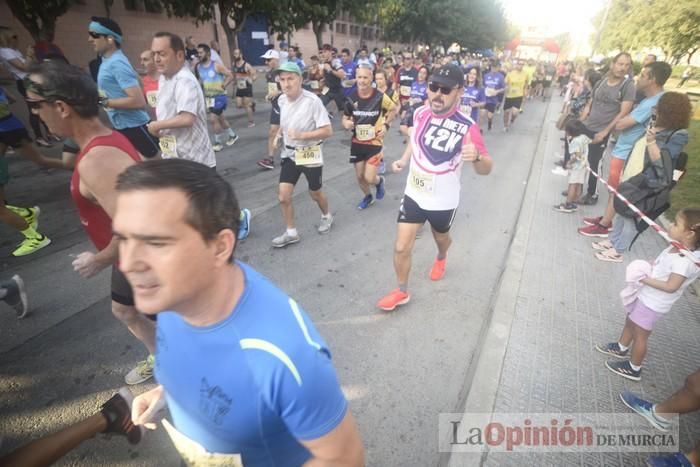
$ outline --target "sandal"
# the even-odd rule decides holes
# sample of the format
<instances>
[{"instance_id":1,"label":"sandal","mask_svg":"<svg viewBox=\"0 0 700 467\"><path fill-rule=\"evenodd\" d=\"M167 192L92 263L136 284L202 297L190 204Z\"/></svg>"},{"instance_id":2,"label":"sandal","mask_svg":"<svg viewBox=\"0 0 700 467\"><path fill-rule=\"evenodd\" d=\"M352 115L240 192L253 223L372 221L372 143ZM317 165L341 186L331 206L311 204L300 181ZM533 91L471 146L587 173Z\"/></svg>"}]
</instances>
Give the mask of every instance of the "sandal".
<instances>
[{"instance_id":1,"label":"sandal","mask_svg":"<svg viewBox=\"0 0 700 467\"><path fill-rule=\"evenodd\" d=\"M593 242L591 243L592 248L598 251L605 251L610 249L614 247L613 246L612 244L609 240L605 239L605 240Z\"/></svg>"},{"instance_id":2,"label":"sandal","mask_svg":"<svg viewBox=\"0 0 700 467\"><path fill-rule=\"evenodd\" d=\"M595 253L595 257L599 260L608 262L621 263L623 260L623 256L615 251L613 248Z\"/></svg>"}]
</instances>

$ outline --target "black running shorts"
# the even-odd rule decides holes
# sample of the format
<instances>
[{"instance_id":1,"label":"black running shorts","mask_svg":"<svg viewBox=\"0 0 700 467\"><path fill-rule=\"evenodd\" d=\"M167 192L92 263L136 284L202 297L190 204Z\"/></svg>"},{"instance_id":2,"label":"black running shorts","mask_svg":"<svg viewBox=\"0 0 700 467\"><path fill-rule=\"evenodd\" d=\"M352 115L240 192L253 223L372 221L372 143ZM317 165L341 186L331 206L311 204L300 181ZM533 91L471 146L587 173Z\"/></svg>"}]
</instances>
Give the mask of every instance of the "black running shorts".
<instances>
[{"instance_id":1,"label":"black running shorts","mask_svg":"<svg viewBox=\"0 0 700 467\"><path fill-rule=\"evenodd\" d=\"M523 97L521 96L522 97L507 98L505 99L504 106L504 111L508 110L512 108L520 109L522 105Z\"/></svg>"},{"instance_id":2,"label":"black running shorts","mask_svg":"<svg viewBox=\"0 0 700 467\"><path fill-rule=\"evenodd\" d=\"M158 139L149 133L146 124L138 127L119 129L117 130L129 140L135 148L144 158L149 159L158 155L160 151L159 143Z\"/></svg>"},{"instance_id":3,"label":"black running shorts","mask_svg":"<svg viewBox=\"0 0 700 467\"><path fill-rule=\"evenodd\" d=\"M252 98L253 96L253 92L252 87L247 87L244 89L237 89L236 92L236 97L247 97Z\"/></svg>"},{"instance_id":4,"label":"black running shorts","mask_svg":"<svg viewBox=\"0 0 700 467\"><path fill-rule=\"evenodd\" d=\"M422 209L413 199L405 194L402 199L397 220L398 223L408 223L423 224L428 220L433 230L439 233L445 233L449 232L452 223L456 214L456 209L437 211L430 211Z\"/></svg>"},{"instance_id":5,"label":"black running shorts","mask_svg":"<svg viewBox=\"0 0 700 467\"><path fill-rule=\"evenodd\" d=\"M0 143L13 148L16 149L20 148L24 143L31 143L31 139L25 128L21 128L0 132Z\"/></svg>"},{"instance_id":6,"label":"black running shorts","mask_svg":"<svg viewBox=\"0 0 700 467\"><path fill-rule=\"evenodd\" d=\"M295 162L291 159L286 157L282 158L279 183L290 183L288 184L296 185L302 173L306 177L308 185L309 191L319 191L322 186L322 166L316 167L297 166Z\"/></svg>"},{"instance_id":7,"label":"black running shorts","mask_svg":"<svg viewBox=\"0 0 700 467\"><path fill-rule=\"evenodd\" d=\"M492 114L495 113L497 103L486 103L485 106L485 108L487 112Z\"/></svg>"}]
</instances>

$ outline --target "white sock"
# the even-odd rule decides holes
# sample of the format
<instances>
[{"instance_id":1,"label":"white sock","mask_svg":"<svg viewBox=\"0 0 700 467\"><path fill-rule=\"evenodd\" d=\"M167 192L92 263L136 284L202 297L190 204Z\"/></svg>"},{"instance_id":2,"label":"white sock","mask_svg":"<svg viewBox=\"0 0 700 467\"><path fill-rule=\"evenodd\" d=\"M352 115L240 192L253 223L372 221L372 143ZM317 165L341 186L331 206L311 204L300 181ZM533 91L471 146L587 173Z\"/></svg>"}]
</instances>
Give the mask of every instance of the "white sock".
<instances>
[{"instance_id":1,"label":"white sock","mask_svg":"<svg viewBox=\"0 0 700 467\"><path fill-rule=\"evenodd\" d=\"M322 217L324 219L330 219L331 217L330 211L328 214L322 214L321 218Z\"/></svg>"},{"instance_id":2,"label":"white sock","mask_svg":"<svg viewBox=\"0 0 700 467\"><path fill-rule=\"evenodd\" d=\"M639 371L641 369L641 365L639 366L637 366L633 364L630 361L630 367L635 371Z\"/></svg>"},{"instance_id":3,"label":"white sock","mask_svg":"<svg viewBox=\"0 0 700 467\"><path fill-rule=\"evenodd\" d=\"M288 233L286 234L293 237L298 235L297 229L295 228L287 228L286 232Z\"/></svg>"},{"instance_id":4,"label":"white sock","mask_svg":"<svg viewBox=\"0 0 700 467\"><path fill-rule=\"evenodd\" d=\"M625 351L630 347L626 346L625 346L618 342L618 347L619 345L620 350L624 352Z\"/></svg>"}]
</instances>

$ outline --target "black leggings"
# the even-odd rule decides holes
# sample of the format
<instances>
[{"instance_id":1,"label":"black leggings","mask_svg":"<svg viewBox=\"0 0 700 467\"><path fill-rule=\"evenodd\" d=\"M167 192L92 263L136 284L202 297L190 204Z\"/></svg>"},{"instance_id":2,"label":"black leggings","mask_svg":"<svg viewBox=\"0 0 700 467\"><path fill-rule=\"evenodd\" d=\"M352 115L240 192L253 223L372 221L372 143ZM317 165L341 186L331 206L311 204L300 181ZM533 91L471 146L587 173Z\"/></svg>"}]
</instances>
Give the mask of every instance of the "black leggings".
<instances>
[{"instance_id":1,"label":"black leggings","mask_svg":"<svg viewBox=\"0 0 700 467\"><path fill-rule=\"evenodd\" d=\"M43 137L42 129L42 125L46 128L46 132L48 135L48 130L39 117L27 106L29 115L29 121L33 131L35 139ZM16 85L19 92L26 100L26 90L24 84L22 80L16 80Z\"/></svg>"},{"instance_id":2,"label":"black leggings","mask_svg":"<svg viewBox=\"0 0 700 467\"><path fill-rule=\"evenodd\" d=\"M607 135L600 143L592 144L594 143L589 144L588 149L588 159L589 167L600 175L600 163L608 141ZM589 174L587 190L587 194L590 196L594 196L597 188L597 179L593 174ZM593 134L588 136L593 138Z\"/></svg>"}]
</instances>

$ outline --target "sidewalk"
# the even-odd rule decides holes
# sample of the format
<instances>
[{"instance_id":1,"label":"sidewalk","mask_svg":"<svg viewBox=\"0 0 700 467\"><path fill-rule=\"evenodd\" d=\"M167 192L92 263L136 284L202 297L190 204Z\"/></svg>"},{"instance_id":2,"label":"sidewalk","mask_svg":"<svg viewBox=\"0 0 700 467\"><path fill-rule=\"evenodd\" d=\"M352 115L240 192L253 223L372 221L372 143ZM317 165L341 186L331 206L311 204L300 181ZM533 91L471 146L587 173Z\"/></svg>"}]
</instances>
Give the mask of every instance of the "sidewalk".
<instances>
[{"instance_id":1,"label":"sidewalk","mask_svg":"<svg viewBox=\"0 0 700 467\"><path fill-rule=\"evenodd\" d=\"M605 194L598 206L586 206L577 213L566 214L553 211L552 206L562 200L559 194L566 185L566 178L551 174L555 153L561 153L561 133L553 127L561 104L556 98L549 108L539 152L534 162L525 201L511 255L522 269L516 280L508 281L506 271L499 294L512 294L510 316L504 320L499 317L497 303L491 330L484 343L484 354L494 354L493 345L506 344L500 375L490 380L496 397L481 397L481 411L503 413L540 412L631 413L619 399L618 394L627 388L651 401L661 401L683 385L685 377L700 367L700 300L689 290L674 306L669 315L657 324L650 339L641 382L632 382L615 375L605 368L606 357L593 349L596 343L617 341L624 322L624 313L618 293L623 287L626 264L635 259L654 259L666 245L659 235L648 229L636 242L621 264L601 262L595 258L591 246L592 239L576 233L584 216L603 214ZM648 454L631 455L612 453L543 454L490 453L483 465L494 466L550 465L554 466L643 465ZM680 420L680 445L683 450L691 449L700 438L700 412L682 416ZM513 326L501 341L491 339L494 325L501 326L504 322ZM477 400L470 395L467 404L467 413ZM451 465L459 464L460 454L453 454ZM478 368L473 386L480 386ZM477 390L481 395L489 389L482 387ZM488 378L480 383L490 384Z\"/></svg>"}]
</instances>

